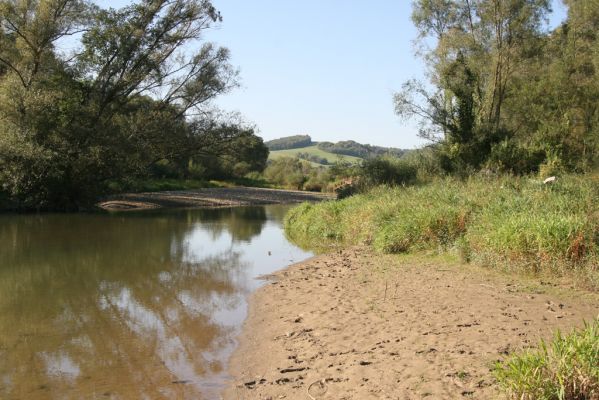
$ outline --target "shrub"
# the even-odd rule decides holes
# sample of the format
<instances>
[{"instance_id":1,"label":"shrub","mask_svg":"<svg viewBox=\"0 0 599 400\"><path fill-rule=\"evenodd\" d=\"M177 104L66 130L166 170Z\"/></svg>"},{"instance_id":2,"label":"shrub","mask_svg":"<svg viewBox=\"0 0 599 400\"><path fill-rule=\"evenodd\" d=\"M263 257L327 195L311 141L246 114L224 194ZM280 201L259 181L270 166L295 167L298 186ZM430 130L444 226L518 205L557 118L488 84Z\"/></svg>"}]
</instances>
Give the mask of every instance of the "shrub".
<instances>
[{"instance_id":1,"label":"shrub","mask_svg":"<svg viewBox=\"0 0 599 400\"><path fill-rule=\"evenodd\" d=\"M564 337L558 330L550 344L542 342L537 350L530 350L511 356L506 362L497 364L494 371L497 379L503 389L514 399L527 400L580 400L584 399L593 400L599 399L599 318L580 330L576 330Z\"/></svg>"},{"instance_id":2,"label":"shrub","mask_svg":"<svg viewBox=\"0 0 599 400\"><path fill-rule=\"evenodd\" d=\"M233 175L236 177L242 177L248 174L251 170L251 165L244 161L240 161L242 162L237 162L233 167Z\"/></svg>"},{"instance_id":3,"label":"shrub","mask_svg":"<svg viewBox=\"0 0 599 400\"><path fill-rule=\"evenodd\" d=\"M540 165L539 170L539 174L541 178L546 178L546 177L558 175L564 172L564 166L560 158L557 155L553 154L548 156L546 160Z\"/></svg>"},{"instance_id":4,"label":"shrub","mask_svg":"<svg viewBox=\"0 0 599 400\"><path fill-rule=\"evenodd\" d=\"M487 166L490 169L498 172L520 174L525 174L538 171L539 165L545 157L545 152L541 150L524 147L520 146L513 141L509 140L505 140L492 146Z\"/></svg>"},{"instance_id":5,"label":"shrub","mask_svg":"<svg viewBox=\"0 0 599 400\"><path fill-rule=\"evenodd\" d=\"M292 157L281 157L270 161L264 172L264 177L269 181L279 186L295 189L302 189L312 191L320 191L332 189L329 184L334 177L328 169L324 167L313 167L308 162Z\"/></svg>"},{"instance_id":6,"label":"shrub","mask_svg":"<svg viewBox=\"0 0 599 400\"><path fill-rule=\"evenodd\" d=\"M416 180L417 170L414 166L407 162L397 159L378 157L371 159L365 160L362 165L360 176L364 182L372 186L384 184L389 185L402 185L411 183Z\"/></svg>"},{"instance_id":7,"label":"shrub","mask_svg":"<svg viewBox=\"0 0 599 400\"><path fill-rule=\"evenodd\" d=\"M431 181L444 175L444 171L441 167L440 161L431 147L427 147L407 152L401 159L404 162L406 162L415 167L417 171L417 180L422 182L427 181Z\"/></svg>"},{"instance_id":8,"label":"shrub","mask_svg":"<svg viewBox=\"0 0 599 400\"><path fill-rule=\"evenodd\" d=\"M261 181L264 179L261 173L260 173L256 171L253 171L248 173L243 177L249 180Z\"/></svg>"}]
</instances>

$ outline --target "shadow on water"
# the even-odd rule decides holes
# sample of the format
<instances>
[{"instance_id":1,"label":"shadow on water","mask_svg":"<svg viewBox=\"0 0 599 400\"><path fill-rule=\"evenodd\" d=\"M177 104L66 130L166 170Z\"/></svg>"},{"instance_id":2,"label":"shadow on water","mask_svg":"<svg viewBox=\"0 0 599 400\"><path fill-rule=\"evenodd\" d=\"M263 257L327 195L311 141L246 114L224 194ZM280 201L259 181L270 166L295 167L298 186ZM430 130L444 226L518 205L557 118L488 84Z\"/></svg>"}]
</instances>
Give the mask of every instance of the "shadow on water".
<instances>
[{"instance_id":1,"label":"shadow on water","mask_svg":"<svg viewBox=\"0 0 599 400\"><path fill-rule=\"evenodd\" d=\"M285 240L281 224L287 206L267 206L223 209L177 210L134 213L101 214L0 216L0 398L16 399L141 398L216 398L226 378L226 362L235 345L235 338L246 315L248 294L261 284L254 278L310 256Z\"/></svg>"}]
</instances>

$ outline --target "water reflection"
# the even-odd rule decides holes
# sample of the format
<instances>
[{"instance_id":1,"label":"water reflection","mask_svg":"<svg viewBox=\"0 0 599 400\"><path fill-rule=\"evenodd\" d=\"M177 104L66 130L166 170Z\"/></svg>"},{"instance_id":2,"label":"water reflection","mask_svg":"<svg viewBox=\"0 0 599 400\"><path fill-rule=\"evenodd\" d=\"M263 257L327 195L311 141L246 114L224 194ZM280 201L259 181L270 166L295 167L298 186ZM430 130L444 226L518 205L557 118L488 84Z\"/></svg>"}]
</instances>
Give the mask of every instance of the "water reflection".
<instances>
[{"instance_id":1,"label":"water reflection","mask_svg":"<svg viewBox=\"0 0 599 400\"><path fill-rule=\"evenodd\" d=\"M287 243L282 233L281 222L286 206L268 206L227 209L87 215L0 216L0 399L59 399L100 398L104 399L215 398L225 377L226 361L234 346L235 337L246 314L246 296L260 284L254 278L310 255Z\"/></svg>"}]
</instances>

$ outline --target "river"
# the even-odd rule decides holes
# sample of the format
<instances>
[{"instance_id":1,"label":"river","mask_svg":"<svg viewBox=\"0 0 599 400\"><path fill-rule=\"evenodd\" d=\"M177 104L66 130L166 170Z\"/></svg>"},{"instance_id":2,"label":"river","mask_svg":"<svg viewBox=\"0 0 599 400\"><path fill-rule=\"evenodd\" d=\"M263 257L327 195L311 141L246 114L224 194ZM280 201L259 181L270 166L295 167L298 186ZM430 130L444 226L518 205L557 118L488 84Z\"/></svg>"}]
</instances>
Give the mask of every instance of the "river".
<instances>
[{"instance_id":1,"label":"river","mask_svg":"<svg viewBox=\"0 0 599 400\"><path fill-rule=\"evenodd\" d=\"M171 210L93 214L0 215L0 399L218 399L220 391L227 382L227 361L236 345L236 339L247 313L247 296L265 282L256 278L312 256L286 241L282 228L282 220L288 205L216 209Z\"/></svg>"}]
</instances>

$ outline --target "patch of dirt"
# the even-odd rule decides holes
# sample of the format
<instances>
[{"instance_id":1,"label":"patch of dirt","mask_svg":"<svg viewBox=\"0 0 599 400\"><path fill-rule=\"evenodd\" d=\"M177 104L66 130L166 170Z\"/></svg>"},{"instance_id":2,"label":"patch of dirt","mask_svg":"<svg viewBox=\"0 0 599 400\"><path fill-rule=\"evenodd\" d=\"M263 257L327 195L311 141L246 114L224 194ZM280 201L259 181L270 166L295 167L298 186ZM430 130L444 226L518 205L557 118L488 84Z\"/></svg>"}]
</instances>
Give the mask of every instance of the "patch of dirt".
<instances>
[{"instance_id":1,"label":"patch of dirt","mask_svg":"<svg viewBox=\"0 0 599 400\"><path fill-rule=\"evenodd\" d=\"M333 195L321 193L298 191L243 187L235 187L233 188L211 188L192 190L137 193L129 193L112 196L96 205L101 208L107 210L130 210L164 208L200 207L218 207L239 206L294 203L320 201L334 198Z\"/></svg>"},{"instance_id":2,"label":"patch of dirt","mask_svg":"<svg viewBox=\"0 0 599 400\"><path fill-rule=\"evenodd\" d=\"M406 262L399 257L374 255L363 249L351 249L329 255L319 256L275 274L272 282L255 292L239 346L231 361L231 374L234 380L222 396L226 399L455 399L463 398L494 399L499 396L491 371L493 364L513 351L536 345L541 338L549 339L555 329L567 331L598 315L599 297L595 294L557 288L539 280L520 280L480 268L427 261Z\"/></svg>"}]
</instances>

